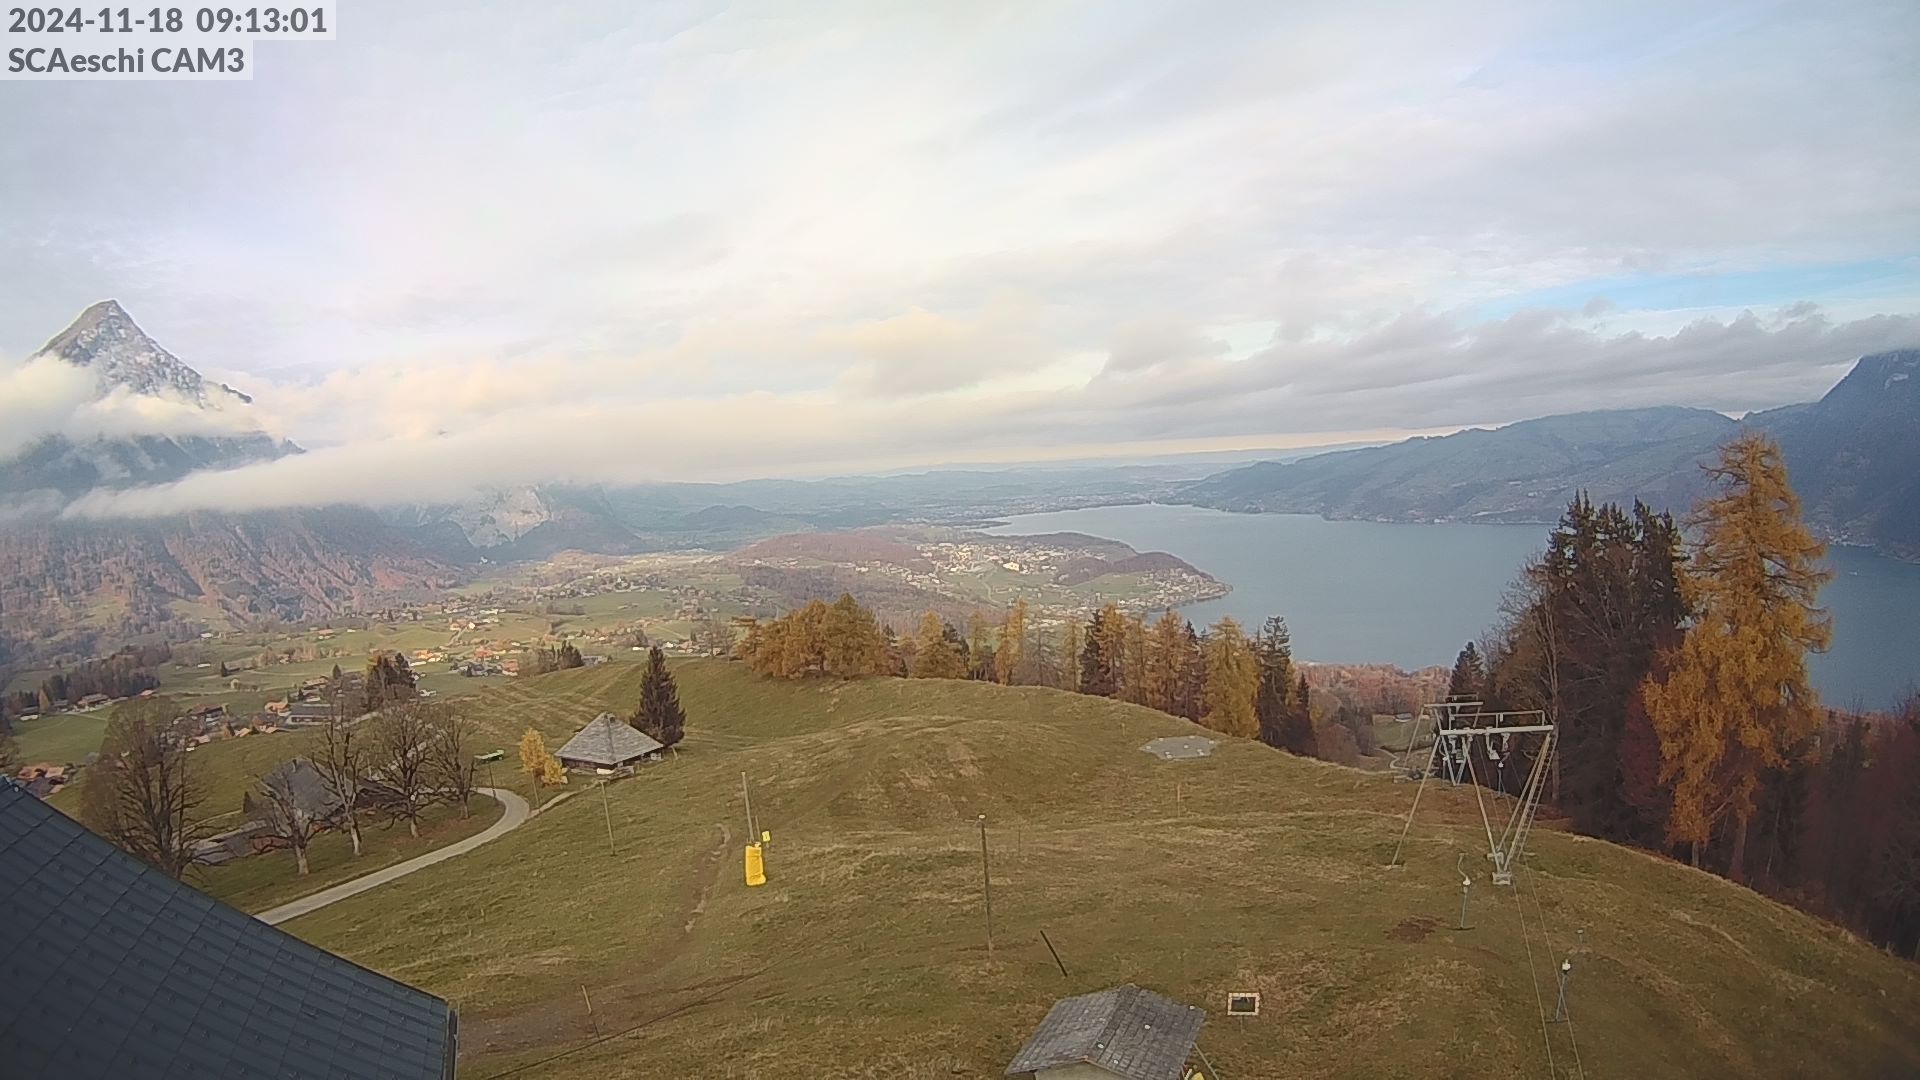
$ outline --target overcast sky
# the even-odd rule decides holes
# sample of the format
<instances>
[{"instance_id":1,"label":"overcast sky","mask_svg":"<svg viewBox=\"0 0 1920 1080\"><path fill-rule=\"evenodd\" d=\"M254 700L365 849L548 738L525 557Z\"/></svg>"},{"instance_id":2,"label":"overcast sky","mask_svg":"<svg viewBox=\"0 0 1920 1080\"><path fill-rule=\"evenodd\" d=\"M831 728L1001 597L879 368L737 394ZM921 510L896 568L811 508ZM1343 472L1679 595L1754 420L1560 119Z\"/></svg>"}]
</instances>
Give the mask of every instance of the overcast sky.
<instances>
[{"instance_id":1,"label":"overcast sky","mask_svg":"<svg viewBox=\"0 0 1920 1080\"><path fill-rule=\"evenodd\" d=\"M183 360L256 396L262 422L319 451L297 466L165 493L162 504L264 502L350 491L383 460L429 489L482 467L497 480L712 478L1338 441L1591 408L1675 403L1738 411L1818 397L1861 353L1920 342L1920 23L1910 2L1805 4L937 3L507 3L348 0L334 42L261 44L250 83L10 83L0 103L0 354L20 362L92 300L113 296Z\"/></svg>"}]
</instances>

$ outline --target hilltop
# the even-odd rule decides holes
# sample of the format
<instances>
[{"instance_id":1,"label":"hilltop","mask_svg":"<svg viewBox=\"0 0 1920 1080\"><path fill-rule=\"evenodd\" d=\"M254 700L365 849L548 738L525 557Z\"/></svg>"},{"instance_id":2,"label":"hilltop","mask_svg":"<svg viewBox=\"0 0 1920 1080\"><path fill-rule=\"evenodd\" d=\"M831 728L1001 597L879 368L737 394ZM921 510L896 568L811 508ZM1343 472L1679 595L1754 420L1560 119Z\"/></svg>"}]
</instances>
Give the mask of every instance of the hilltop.
<instances>
[{"instance_id":1,"label":"hilltop","mask_svg":"<svg viewBox=\"0 0 1920 1080\"><path fill-rule=\"evenodd\" d=\"M676 664L691 723L679 755L599 794L589 789L483 849L287 924L297 935L458 1002L466 1077L527 1065L522 1077L676 1075L698 1061L740 1076L996 1076L1055 997L1132 980L1211 1010L1200 1044L1227 1077L1543 1075L1546 1052L1520 915L1549 1012L1548 956L1575 949L1574 1029L1549 1034L1561 1075L1571 1075L1573 1036L1588 1076L1900 1076L1920 1070L1920 972L1825 924L1704 873L1601 842L1540 833L1517 892L1484 885L1480 822L1467 793L1428 790L1402 870L1384 870L1413 792L1404 784L1226 739L1211 759L1165 763L1138 750L1147 739L1199 729L1144 708L1044 689L929 680L783 681L762 679L727 661ZM601 709L630 709L639 685L636 665L610 665L516 681L460 701L508 755L529 724L554 743ZM741 772L751 777L755 815L773 834L767 887L749 891L740 880ZM979 813L990 820L995 948L987 954L980 900ZM1460 905L1454 866L1460 854L1477 878L1473 931L1451 930ZM1225 993L1251 989L1265 994L1259 1019L1223 1017ZM643 1028L540 1065L553 1054L638 1025ZM1043 928L1060 952L1064 978L1038 936Z\"/></svg>"}]
</instances>

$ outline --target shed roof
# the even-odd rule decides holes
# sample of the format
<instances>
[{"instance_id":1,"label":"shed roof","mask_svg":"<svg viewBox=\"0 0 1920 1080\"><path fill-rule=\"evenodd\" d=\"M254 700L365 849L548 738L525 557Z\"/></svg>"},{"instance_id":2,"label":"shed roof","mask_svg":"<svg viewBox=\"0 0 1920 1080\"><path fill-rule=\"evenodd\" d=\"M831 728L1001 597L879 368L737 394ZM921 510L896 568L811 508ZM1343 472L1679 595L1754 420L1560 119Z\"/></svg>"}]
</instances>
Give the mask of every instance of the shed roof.
<instances>
[{"instance_id":1,"label":"shed roof","mask_svg":"<svg viewBox=\"0 0 1920 1080\"><path fill-rule=\"evenodd\" d=\"M1078 1063L1088 1063L1130 1080L1180 1080L1205 1018L1204 1009L1188 1006L1132 984L1057 1001L1005 1072L1010 1076Z\"/></svg>"},{"instance_id":2,"label":"shed roof","mask_svg":"<svg viewBox=\"0 0 1920 1080\"><path fill-rule=\"evenodd\" d=\"M1189 735L1154 739L1143 745L1142 750L1164 760L1178 760L1211 756L1216 741L1201 736Z\"/></svg>"},{"instance_id":3,"label":"shed roof","mask_svg":"<svg viewBox=\"0 0 1920 1080\"><path fill-rule=\"evenodd\" d=\"M557 756L564 761L579 761L602 766L618 766L663 749L662 744L609 713L602 713L586 725L562 746Z\"/></svg>"},{"instance_id":4,"label":"shed roof","mask_svg":"<svg viewBox=\"0 0 1920 1080\"><path fill-rule=\"evenodd\" d=\"M453 1075L455 1015L447 1002L344 960L227 906L143 864L8 782L0 780L0 881L9 882L0 934L0 1055L10 1074L136 1080L180 1076L308 1080L346 1076L401 1080L442 1080Z\"/></svg>"}]
</instances>

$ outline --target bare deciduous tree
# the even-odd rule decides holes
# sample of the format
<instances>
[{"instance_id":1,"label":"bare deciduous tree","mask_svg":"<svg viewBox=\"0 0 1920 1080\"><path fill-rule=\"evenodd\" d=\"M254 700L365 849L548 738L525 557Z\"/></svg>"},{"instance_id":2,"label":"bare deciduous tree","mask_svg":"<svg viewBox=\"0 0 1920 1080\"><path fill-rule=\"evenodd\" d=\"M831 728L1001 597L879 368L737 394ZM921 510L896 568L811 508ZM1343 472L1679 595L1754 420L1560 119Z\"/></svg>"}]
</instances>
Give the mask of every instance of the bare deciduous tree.
<instances>
[{"instance_id":1,"label":"bare deciduous tree","mask_svg":"<svg viewBox=\"0 0 1920 1080\"><path fill-rule=\"evenodd\" d=\"M208 831L199 823L197 811L206 791L182 744L172 731L176 708L169 698L136 699L120 706L108 726L97 763L86 771L82 796L82 822L113 843L177 880L194 860L194 846Z\"/></svg>"},{"instance_id":2,"label":"bare deciduous tree","mask_svg":"<svg viewBox=\"0 0 1920 1080\"><path fill-rule=\"evenodd\" d=\"M443 707L413 699L385 710L370 722L370 777L386 787L390 796L386 803L389 813L397 819L406 821L411 836L418 837L420 813L436 799L433 746L435 739L436 715Z\"/></svg>"},{"instance_id":3,"label":"bare deciduous tree","mask_svg":"<svg viewBox=\"0 0 1920 1080\"><path fill-rule=\"evenodd\" d=\"M258 819L266 828L264 838L295 851L299 876L309 873L308 852L312 839L331 824L341 811L322 775L312 762L294 759L275 768L257 782L254 793Z\"/></svg>"},{"instance_id":4,"label":"bare deciduous tree","mask_svg":"<svg viewBox=\"0 0 1920 1080\"><path fill-rule=\"evenodd\" d=\"M450 706L441 706L433 710L429 718L430 770L438 795L447 801L458 804L463 818L469 816L471 797L475 789L477 766L469 749L476 730L474 723Z\"/></svg>"},{"instance_id":5,"label":"bare deciduous tree","mask_svg":"<svg viewBox=\"0 0 1920 1080\"><path fill-rule=\"evenodd\" d=\"M362 852L362 840L357 813L368 765L369 737L357 729L357 718L339 693L335 693L330 702L330 710L326 724L315 741L315 763L332 794L342 804L344 822L350 836L353 854L357 858Z\"/></svg>"}]
</instances>

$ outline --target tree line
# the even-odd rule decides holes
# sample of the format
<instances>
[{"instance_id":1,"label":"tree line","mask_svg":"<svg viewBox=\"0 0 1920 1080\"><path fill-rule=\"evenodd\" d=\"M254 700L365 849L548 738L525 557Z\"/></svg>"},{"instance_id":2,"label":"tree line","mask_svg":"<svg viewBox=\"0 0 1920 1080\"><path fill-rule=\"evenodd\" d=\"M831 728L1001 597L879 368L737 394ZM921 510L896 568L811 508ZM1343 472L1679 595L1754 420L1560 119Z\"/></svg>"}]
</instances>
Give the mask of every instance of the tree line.
<instances>
[{"instance_id":1,"label":"tree line","mask_svg":"<svg viewBox=\"0 0 1920 1080\"><path fill-rule=\"evenodd\" d=\"M10 692L0 703L0 730L4 730L8 718L36 711L44 713L95 694L113 698L132 697L159 686L159 680L149 669L170 659L171 651L166 645L129 647L109 657L84 662L71 669L48 674L35 689Z\"/></svg>"},{"instance_id":2,"label":"tree line","mask_svg":"<svg viewBox=\"0 0 1920 1080\"><path fill-rule=\"evenodd\" d=\"M1304 672L1293 661L1290 634L1283 617L1270 617L1253 636L1229 616L1202 630L1170 610L1153 620L1108 603L1084 621L1070 620L1049 635L1034 627L1026 601L1018 600L996 620L976 611L964 630L929 610L910 635L900 635L847 593L832 604L817 599L774 620L750 620L735 653L759 674L783 678L884 676L965 679L1012 685L1042 685L1135 703L1195 721L1225 734L1254 739L1297 754L1349 761L1375 749L1370 713L1326 702L1318 712Z\"/></svg>"},{"instance_id":3,"label":"tree line","mask_svg":"<svg viewBox=\"0 0 1920 1080\"><path fill-rule=\"evenodd\" d=\"M1751 433L1728 443L1708 471L1711 487L1682 529L1669 514L1575 499L1505 601L1502 620L1480 648L1469 642L1456 661L1448 692L1493 709L1543 709L1556 720L1558 745L1546 795L1579 832L1663 852L1835 919L1906 955L1920 950L1920 700L1910 700L1892 717L1851 717L1822 707L1807 678L1806 654L1826 649L1832 624L1817 604L1824 548L1806 528L1777 446ZM1511 789L1527 772L1523 755L1493 762L1477 747L1475 774L1483 784Z\"/></svg>"}]
</instances>

